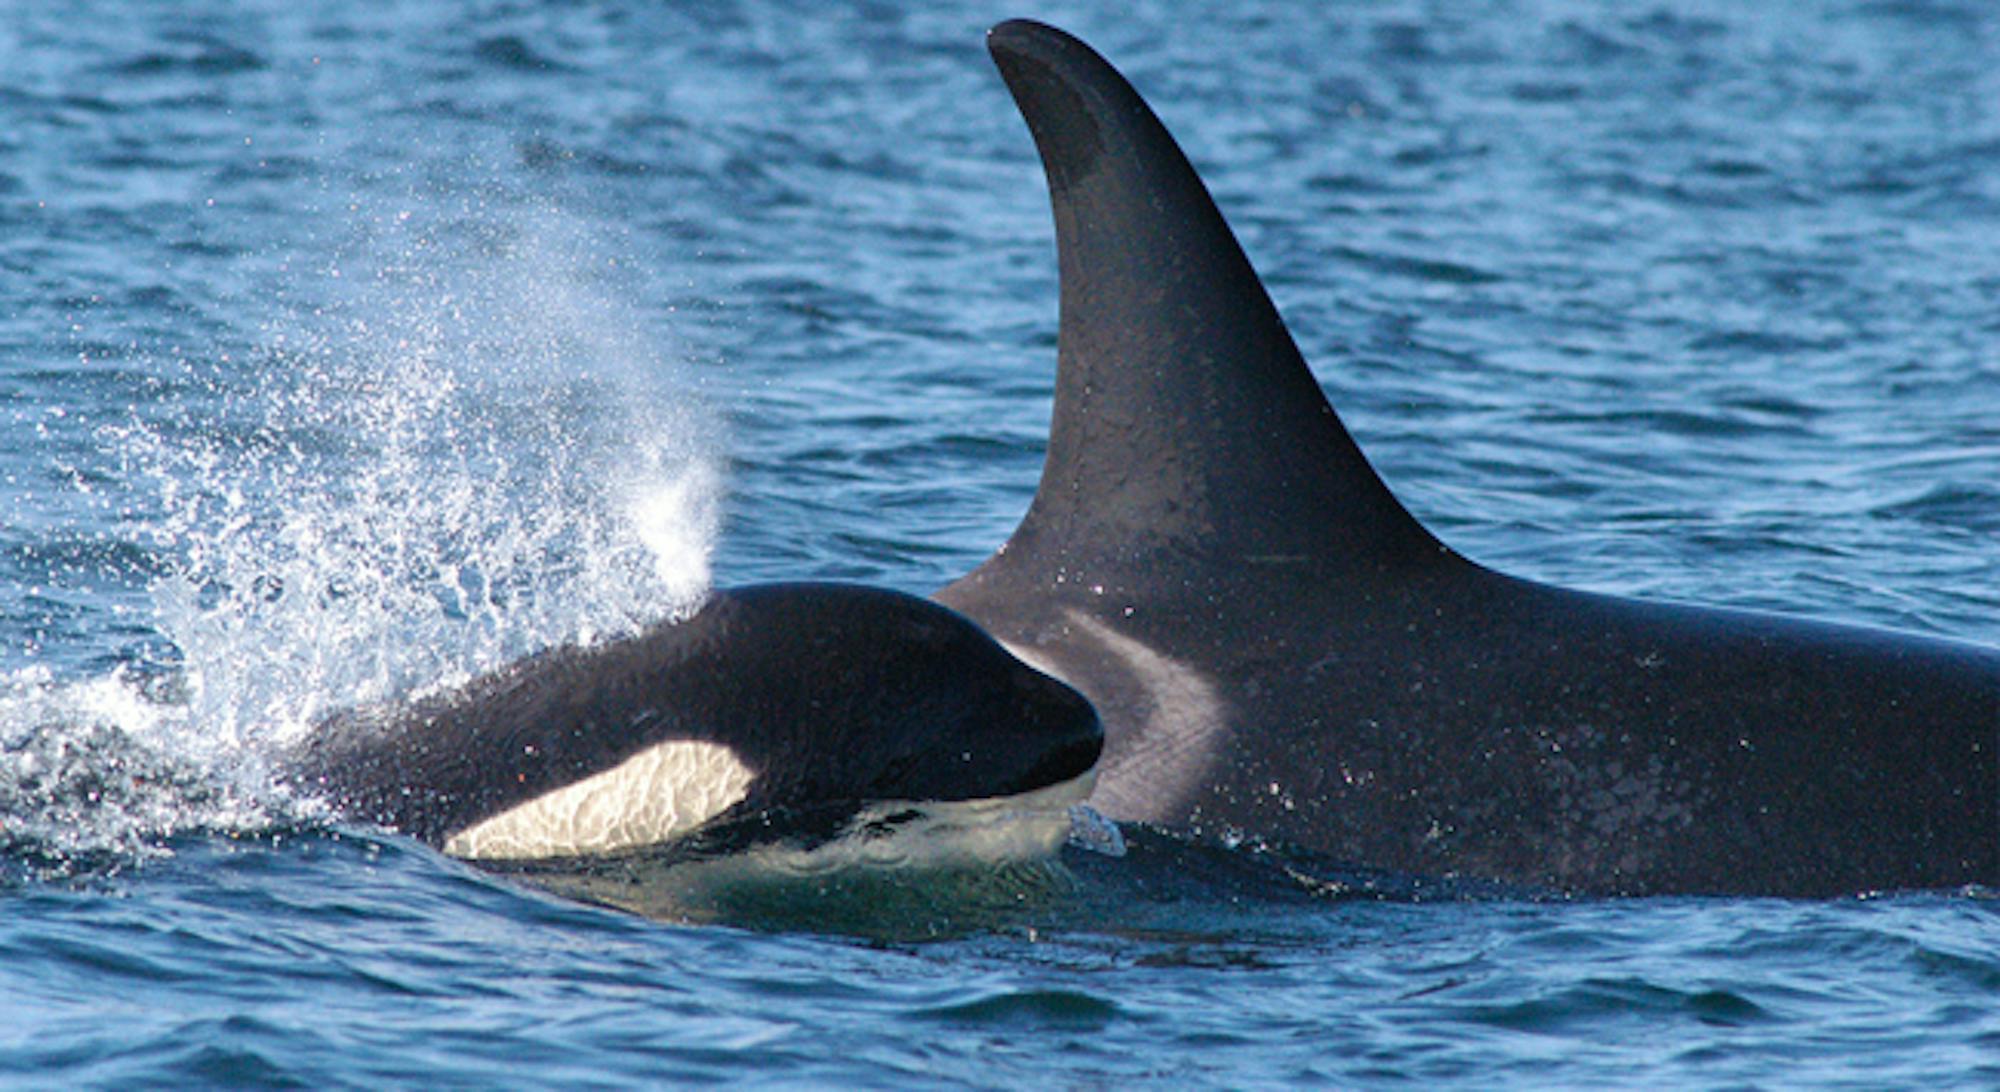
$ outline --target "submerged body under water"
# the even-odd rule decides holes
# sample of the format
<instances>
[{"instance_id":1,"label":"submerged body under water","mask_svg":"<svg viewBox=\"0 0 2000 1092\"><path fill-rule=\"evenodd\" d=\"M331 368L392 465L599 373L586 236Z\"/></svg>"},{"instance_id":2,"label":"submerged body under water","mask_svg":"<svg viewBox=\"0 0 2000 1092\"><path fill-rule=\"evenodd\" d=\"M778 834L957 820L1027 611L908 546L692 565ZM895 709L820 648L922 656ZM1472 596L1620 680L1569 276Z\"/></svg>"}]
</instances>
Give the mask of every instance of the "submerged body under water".
<instances>
[{"instance_id":1,"label":"submerged body under water","mask_svg":"<svg viewBox=\"0 0 2000 1092\"><path fill-rule=\"evenodd\" d=\"M1615 593L1774 609L2000 644L2000 432L1990 412L2000 245L1997 25L1976 4L1669 5L1634 13L1566 3L1336 8L1310 15L1263 3L1018 13L949 5L914 13L747 4L674 14L641 5L149 6L112 0L88 12L14 11L0 36L0 942L0 1081L17 1084L746 1083L1195 1083L1983 1084L1994 1080L2000 920L1984 890L1841 898L1568 900L1128 828L1122 857L1081 846L1005 868L658 882L641 858L551 877L486 872L268 794L260 755L329 710L452 683L541 646L619 632L686 607L712 582L853 578L925 593L964 573L1007 537L1036 485L1054 370L1055 261L1034 151L980 46L985 25L1012 13L1047 16L1090 40L1135 80L1201 168L1354 435L1414 513L1470 557L1525 576Z\"/></svg>"}]
</instances>

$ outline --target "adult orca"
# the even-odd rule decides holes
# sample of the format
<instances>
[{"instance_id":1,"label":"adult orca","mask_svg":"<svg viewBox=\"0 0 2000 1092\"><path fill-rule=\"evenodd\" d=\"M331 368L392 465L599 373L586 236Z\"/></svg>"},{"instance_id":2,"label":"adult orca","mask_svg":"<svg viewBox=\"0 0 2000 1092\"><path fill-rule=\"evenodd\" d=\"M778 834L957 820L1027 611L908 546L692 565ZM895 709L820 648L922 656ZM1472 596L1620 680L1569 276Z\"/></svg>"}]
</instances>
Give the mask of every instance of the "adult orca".
<instances>
[{"instance_id":1,"label":"adult orca","mask_svg":"<svg viewBox=\"0 0 2000 1092\"><path fill-rule=\"evenodd\" d=\"M821 843L872 804L940 805L1000 799L1061 818L1048 851L1069 828L1064 808L1086 796L1104 737L1092 707L1074 690L1013 658L973 623L937 603L882 589L840 584L773 584L714 592L693 615L611 643L548 650L439 696L336 714L278 761L285 781L334 805L344 816L405 832L459 857L495 861L597 856L654 847L742 818L772 841L794 834Z\"/></svg>"},{"instance_id":2,"label":"adult orca","mask_svg":"<svg viewBox=\"0 0 2000 1092\"><path fill-rule=\"evenodd\" d=\"M1440 543L1391 496L1333 411L1212 199L1167 131L1125 79L1084 44L1050 27L1016 20L993 29L988 46L1034 137L1050 186L1060 263L1059 355L1051 435L1039 488L1022 523L995 556L935 596L980 622L1020 656L1076 686L1098 706L1109 738L1094 803L1111 817L1250 834L1385 868L1469 875L1589 893L1761 893L1803 896L2000 881L2000 652L1937 639L1753 613L1644 602L1547 586L1487 570Z\"/></svg>"}]
</instances>

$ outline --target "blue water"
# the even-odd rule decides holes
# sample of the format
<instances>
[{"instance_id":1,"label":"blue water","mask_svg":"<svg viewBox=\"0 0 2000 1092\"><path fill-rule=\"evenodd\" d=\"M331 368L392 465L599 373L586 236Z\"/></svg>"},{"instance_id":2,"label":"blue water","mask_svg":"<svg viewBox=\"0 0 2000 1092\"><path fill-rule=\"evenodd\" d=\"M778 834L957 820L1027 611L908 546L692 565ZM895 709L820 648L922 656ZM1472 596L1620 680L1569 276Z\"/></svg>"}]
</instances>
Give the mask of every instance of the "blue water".
<instances>
[{"instance_id":1,"label":"blue water","mask_svg":"<svg viewBox=\"0 0 2000 1092\"><path fill-rule=\"evenodd\" d=\"M464 675L551 642L612 632L683 607L706 583L823 576L931 591L1003 542L1033 491L1047 426L1056 284L1045 198L1031 146L980 46L991 21L1036 14L1090 39L1136 80L1201 166L1348 425L1410 508L1465 553L1512 572L1612 592L1764 607L2000 644L2000 21L1978 2L1349 4L922 5L558 3L0 2L0 1082L49 1086L1106 1085L1990 1085L2000 1078L2000 916L1987 892L1902 893L1813 903L1730 898L1571 902L1366 872L1309 874L1257 847L1194 846L1138 830L1124 859L1073 850L1051 865L860 886L800 884L717 899L668 922L555 895L377 833L330 825L262 779L261 750L327 709ZM632 884L611 876L584 896L631 902Z\"/></svg>"}]
</instances>

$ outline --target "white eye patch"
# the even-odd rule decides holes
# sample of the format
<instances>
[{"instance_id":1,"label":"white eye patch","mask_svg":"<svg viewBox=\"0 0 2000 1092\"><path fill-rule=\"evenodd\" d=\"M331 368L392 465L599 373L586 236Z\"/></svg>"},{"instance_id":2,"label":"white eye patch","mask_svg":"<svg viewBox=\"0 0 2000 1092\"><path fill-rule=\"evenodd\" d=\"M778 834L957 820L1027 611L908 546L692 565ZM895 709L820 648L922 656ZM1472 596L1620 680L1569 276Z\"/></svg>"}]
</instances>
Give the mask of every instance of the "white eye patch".
<instances>
[{"instance_id":1,"label":"white eye patch","mask_svg":"<svg viewBox=\"0 0 2000 1092\"><path fill-rule=\"evenodd\" d=\"M465 859L492 860L594 855L661 843L691 831L744 799L755 776L729 747L709 742L677 741L650 747L612 768L539 796L452 834L443 845L445 853Z\"/></svg>"}]
</instances>

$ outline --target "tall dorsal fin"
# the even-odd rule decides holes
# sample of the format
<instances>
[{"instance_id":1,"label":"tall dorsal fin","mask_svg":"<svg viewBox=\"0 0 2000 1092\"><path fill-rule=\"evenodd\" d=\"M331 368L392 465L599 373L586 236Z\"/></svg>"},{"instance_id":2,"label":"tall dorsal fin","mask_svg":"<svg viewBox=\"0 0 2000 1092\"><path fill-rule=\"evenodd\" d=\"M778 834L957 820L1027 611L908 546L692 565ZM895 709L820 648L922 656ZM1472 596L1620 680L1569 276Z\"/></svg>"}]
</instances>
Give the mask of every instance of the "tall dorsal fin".
<instances>
[{"instance_id":1,"label":"tall dorsal fin","mask_svg":"<svg viewBox=\"0 0 2000 1092\"><path fill-rule=\"evenodd\" d=\"M1165 128L1122 76L1086 45L1055 28L1017 19L992 29L988 46L1032 132L1048 176L1059 251L1061 293L1059 367L1049 448L1037 496L1011 542L979 576L1001 567L1028 576L1056 571L1089 581L1144 584L1149 575L1132 570L1164 557L1213 562L1308 559L1343 564L1391 564L1441 552L1441 546L1393 498L1338 420L1210 194ZM1160 580L1184 580L1185 574L1159 573Z\"/></svg>"}]
</instances>

